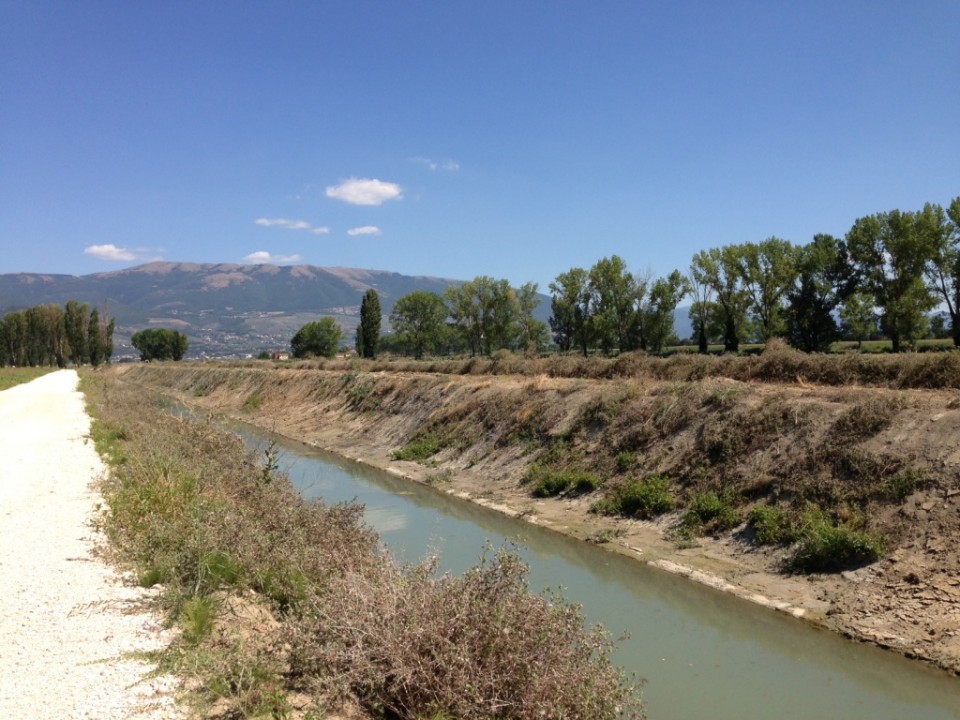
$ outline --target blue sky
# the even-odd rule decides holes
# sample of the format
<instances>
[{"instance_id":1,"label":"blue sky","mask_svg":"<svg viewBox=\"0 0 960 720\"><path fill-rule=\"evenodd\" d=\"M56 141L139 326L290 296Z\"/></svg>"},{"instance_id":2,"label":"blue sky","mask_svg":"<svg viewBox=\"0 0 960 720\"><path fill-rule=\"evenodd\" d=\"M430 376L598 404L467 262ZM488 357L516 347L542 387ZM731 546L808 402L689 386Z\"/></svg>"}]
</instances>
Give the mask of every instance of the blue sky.
<instances>
[{"instance_id":1,"label":"blue sky","mask_svg":"<svg viewBox=\"0 0 960 720\"><path fill-rule=\"evenodd\" d=\"M955 0L788 2L365 1L267 2L0 2L0 272L92 273L148 261L239 262L264 260L370 268L463 279L483 274L546 286L558 273L618 253L632 269L657 275L688 268L693 253L705 248L778 236L803 244L819 231L843 236L857 217L895 208L917 210L927 201L945 204L960 191L960 3Z\"/></svg>"}]
</instances>

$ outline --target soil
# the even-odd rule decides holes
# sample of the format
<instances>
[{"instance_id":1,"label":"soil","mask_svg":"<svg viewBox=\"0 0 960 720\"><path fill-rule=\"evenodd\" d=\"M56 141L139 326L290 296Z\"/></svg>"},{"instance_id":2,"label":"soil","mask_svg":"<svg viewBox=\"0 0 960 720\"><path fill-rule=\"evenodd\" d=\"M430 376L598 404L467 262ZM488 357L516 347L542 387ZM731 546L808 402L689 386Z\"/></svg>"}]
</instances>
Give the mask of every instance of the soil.
<instances>
[{"instance_id":1,"label":"soil","mask_svg":"<svg viewBox=\"0 0 960 720\"><path fill-rule=\"evenodd\" d=\"M605 547L866 642L960 673L960 392L953 390L891 390L882 388L815 386L798 378L795 384L747 383L719 378L685 384L640 378L610 380L300 369L266 363L257 366L201 365L137 365L112 368L115 376L151 387L210 412L227 415L413 480L431 484L456 496ZM669 531L678 524L677 512L651 520L604 517L588 511L600 492L546 499L534 498L523 480L531 464L546 457L548 447L562 438L573 458L602 474L611 488L628 477L661 472L677 482L677 493L732 486L746 504L801 495L819 498L834 515L861 517L867 529L884 537L885 551L879 562L841 572L806 575L787 574L782 570L789 548L758 547L745 524L730 532L698 538L693 546L679 546ZM442 449L424 462L393 460L393 452L425 434L443 438ZM901 496L884 498L885 483L906 476L923 479ZM857 459L868 463L858 476L846 478L841 470ZM617 470L616 458L630 447L631 469ZM843 455L829 455L843 440Z\"/></svg>"}]
</instances>

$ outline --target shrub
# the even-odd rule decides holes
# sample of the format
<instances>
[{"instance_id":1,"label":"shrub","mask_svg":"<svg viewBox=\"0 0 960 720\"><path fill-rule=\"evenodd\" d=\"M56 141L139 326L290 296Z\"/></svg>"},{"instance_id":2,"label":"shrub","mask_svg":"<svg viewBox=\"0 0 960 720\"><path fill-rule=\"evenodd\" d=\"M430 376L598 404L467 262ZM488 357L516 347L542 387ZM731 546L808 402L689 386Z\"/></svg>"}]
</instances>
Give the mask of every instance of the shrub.
<instances>
[{"instance_id":1,"label":"shrub","mask_svg":"<svg viewBox=\"0 0 960 720\"><path fill-rule=\"evenodd\" d=\"M918 489L927 484L925 476L920 472L913 470L906 470L883 480L883 488L882 490L884 498L893 502L902 502L910 495Z\"/></svg>"},{"instance_id":2,"label":"shrub","mask_svg":"<svg viewBox=\"0 0 960 720\"><path fill-rule=\"evenodd\" d=\"M634 479L623 485L608 497L595 504L592 509L596 512L607 515L618 515L646 518L672 511L675 503L668 490L668 479L661 475L653 475L643 481Z\"/></svg>"},{"instance_id":3,"label":"shrub","mask_svg":"<svg viewBox=\"0 0 960 720\"><path fill-rule=\"evenodd\" d=\"M373 579L349 578L343 592L318 597L307 622L291 638L293 672L313 675L323 668L345 679L354 692L394 717L526 720L580 718L610 719L640 715L633 688L609 665L610 638L601 631L584 632L580 610L553 595L535 595L527 589L527 568L513 551L503 550L483 557L478 565L460 577L435 577L432 567L411 567L402 572L389 571Z\"/></svg>"},{"instance_id":4,"label":"shrub","mask_svg":"<svg viewBox=\"0 0 960 720\"><path fill-rule=\"evenodd\" d=\"M524 482L534 483L533 494L538 497L552 497L570 491L580 494L590 492L600 487L602 481L596 474L580 469L553 470L534 463L529 470Z\"/></svg>"},{"instance_id":5,"label":"shrub","mask_svg":"<svg viewBox=\"0 0 960 720\"><path fill-rule=\"evenodd\" d=\"M623 451L617 454L616 461L615 461L618 472L626 472L635 466L637 461L636 453L632 451Z\"/></svg>"},{"instance_id":6,"label":"shrub","mask_svg":"<svg viewBox=\"0 0 960 720\"><path fill-rule=\"evenodd\" d=\"M431 457L439 452L444 448L444 444L433 434L427 434L416 439L412 440L402 448L392 453L392 458L396 460L406 460L423 461Z\"/></svg>"},{"instance_id":7,"label":"shrub","mask_svg":"<svg viewBox=\"0 0 960 720\"><path fill-rule=\"evenodd\" d=\"M727 499L719 496L715 493L708 492L706 493L696 493L682 519L682 525L692 530L698 530L705 533L710 532L722 532L733 528L740 524L742 517L740 511L729 503Z\"/></svg>"},{"instance_id":8,"label":"shrub","mask_svg":"<svg viewBox=\"0 0 960 720\"><path fill-rule=\"evenodd\" d=\"M864 531L855 529L848 524L835 524L821 511L810 511L806 520L799 543L788 565L791 570L804 573L823 571L837 571L873 562L879 557L882 551L882 541L877 537Z\"/></svg>"},{"instance_id":9,"label":"shrub","mask_svg":"<svg viewBox=\"0 0 960 720\"><path fill-rule=\"evenodd\" d=\"M766 505L757 505L749 511L748 522L753 530L756 542L761 545L771 545L788 544L794 542L798 536L798 530L791 514L784 508Z\"/></svg>"}]
</instances>

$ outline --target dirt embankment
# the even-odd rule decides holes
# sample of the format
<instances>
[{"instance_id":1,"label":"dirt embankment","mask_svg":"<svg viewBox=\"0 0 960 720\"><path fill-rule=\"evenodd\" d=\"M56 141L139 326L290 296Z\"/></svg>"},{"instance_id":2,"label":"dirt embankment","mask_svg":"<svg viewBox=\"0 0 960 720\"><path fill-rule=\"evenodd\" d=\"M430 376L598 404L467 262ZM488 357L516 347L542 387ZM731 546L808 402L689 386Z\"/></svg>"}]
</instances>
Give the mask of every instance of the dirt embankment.
<instances>
[{"instance_id":1,"label":"dirt embankment","mask_svg":"<svg viewBox=\"0 0 960 720\"><path fill-rule=\"evenodd\" d=\"M300 369L263 363L262 367L219 365L143 365L115 367L110 371L218 414L231 415L273 431L442 488L448 492L665 567L862 639L960 672L960 424L960 394L956 391L811 386L800 379L793 385L741 382L719 378L688 382L633 378L609 380L377 371ZM676 529L692 497L710 493L720 496L746 519L752 506L770 506L798 516L802 508L818 507L835 522L883 539L883 552L878 562L841 572L807 575L784 573L791 545L758 545L751 523L678 543ZM656 473L666 479L677 510L648 520L590 513L597 501ZM531 468L554 473L569 472L598 479L600 488L540 499L532 494ZM403 448L419 461L394 459L393 454Z\"/></svg>"}]
</instances>

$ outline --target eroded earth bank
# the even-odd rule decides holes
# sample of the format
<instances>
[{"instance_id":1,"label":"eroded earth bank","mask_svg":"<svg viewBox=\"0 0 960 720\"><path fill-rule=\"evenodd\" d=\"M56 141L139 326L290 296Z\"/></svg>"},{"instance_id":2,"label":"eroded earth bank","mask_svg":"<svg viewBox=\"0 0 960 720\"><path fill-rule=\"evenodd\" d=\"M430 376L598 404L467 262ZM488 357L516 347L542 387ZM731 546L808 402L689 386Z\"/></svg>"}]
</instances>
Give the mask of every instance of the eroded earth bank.
<instances>
[{"instance_id":1,"label":"eroded earth bank","mask_svg":"<svg viewBox=\"0 0 960 720\"><path fill-rule=\"evenodd\" d=\"M121 380L147 386L207 412L235 417L260 427L432 485L444 491L664 567L861 639L960 673L960 397L956 389L897 389L879 386L815 384L798 374L794 382L745 381L722 377L659 379L640 372L606 378L554 377L547 374L485 374L469 363L454 374L408 364L321 363L296 365L260 362L243 364L161 364L117 366L107 370ZM798 555L811 521L860 539L852 552L845 546L799 573ZM719 515L696 514L705 497L719 501ZM654 486L662 502L651 504L642 491Z\"/></svg>"}]
</instances>

